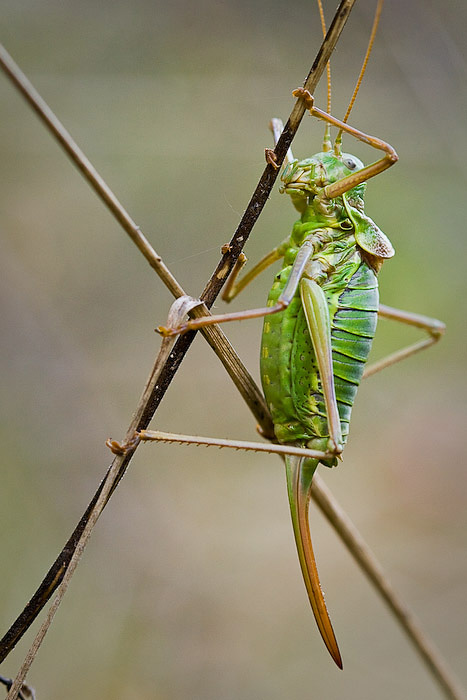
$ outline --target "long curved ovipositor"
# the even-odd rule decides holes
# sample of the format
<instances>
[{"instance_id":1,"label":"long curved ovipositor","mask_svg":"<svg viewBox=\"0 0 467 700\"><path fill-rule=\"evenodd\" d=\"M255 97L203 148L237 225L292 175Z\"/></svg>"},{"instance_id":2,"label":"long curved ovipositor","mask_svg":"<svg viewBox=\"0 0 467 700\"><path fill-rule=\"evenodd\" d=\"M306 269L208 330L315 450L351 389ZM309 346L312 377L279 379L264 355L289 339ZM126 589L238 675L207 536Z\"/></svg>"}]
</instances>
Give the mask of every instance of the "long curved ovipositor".
<instances>
[{"instance_id":1,"label":"long curved ovipositor","mask_svg":"<svg viewBox=\"0 0 467 700\"><path fill-rule=\"evenodd\" d=\"M292 456L286 456L286 470L288 494L294 533L300 564L306 588L316 622L324 642L336 665L342 670L343 663L326 605L321 587L312 545L308 515L312 480L318 461Z\"/></svg>"}]
</instances>

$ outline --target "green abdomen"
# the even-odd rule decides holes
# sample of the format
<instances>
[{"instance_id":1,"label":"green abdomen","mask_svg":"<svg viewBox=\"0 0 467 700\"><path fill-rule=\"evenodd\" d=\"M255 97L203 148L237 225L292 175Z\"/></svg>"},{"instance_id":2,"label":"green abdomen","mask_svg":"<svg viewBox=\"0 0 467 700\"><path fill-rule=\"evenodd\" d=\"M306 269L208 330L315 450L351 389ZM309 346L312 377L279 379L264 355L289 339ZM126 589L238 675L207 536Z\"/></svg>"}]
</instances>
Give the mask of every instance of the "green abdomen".
<instances>
[{"instance_id":1,"label":"green abdomen","mask_svg":"<svg viewBox=\"0 0 467 700\"><path fill-rule=\"evenodd\" d=\"M314 352L299 294L283 312L265 318L261 354L261 375L263 388L272 416L277 437L280 442L310 443L319 450L323 447L329 434L325 405ZM336 395L344 440L348 433L351 410L359 383L369 354L376 327L378 304L378 292L376 274L362 261L354 267L346 284L339 289L332 281L323 285L329 302L334 376ZM275 302L279 296L287 279L287 269L283 269L272 289L269 300Z\"/></svg>"}]
</instances>

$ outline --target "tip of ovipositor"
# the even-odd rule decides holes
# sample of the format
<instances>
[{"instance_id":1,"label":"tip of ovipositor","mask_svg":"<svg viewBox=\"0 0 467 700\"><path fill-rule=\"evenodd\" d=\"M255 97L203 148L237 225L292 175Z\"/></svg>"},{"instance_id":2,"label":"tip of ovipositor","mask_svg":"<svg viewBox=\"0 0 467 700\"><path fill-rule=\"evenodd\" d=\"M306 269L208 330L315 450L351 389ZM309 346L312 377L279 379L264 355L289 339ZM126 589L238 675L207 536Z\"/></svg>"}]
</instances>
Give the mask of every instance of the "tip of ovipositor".
<instances>
[{"instance_id":1,"label":"tip of ovipositor","mask_svg":"<svg viewBox=\"0 0 467 700\"><path fill-rule=\"evenodd\" d=\"M333 659L340 670L343 670L343 663L342 658L340 654L339 649L337 649L337 653L335 656L333 653Z\"/></svg>"},{"instance_id":2,"label":"tip of ovipositor","mask_svg":"<svg viewBox=\"0 0 467 700\"><path fill-rule=\"evenodd\" d=\"M343 663L339 648L335 637L332 632L332 636L323 637L324 642L327 649L335 663L340 670L343 670Z\"/></svg>"}]
</instances>

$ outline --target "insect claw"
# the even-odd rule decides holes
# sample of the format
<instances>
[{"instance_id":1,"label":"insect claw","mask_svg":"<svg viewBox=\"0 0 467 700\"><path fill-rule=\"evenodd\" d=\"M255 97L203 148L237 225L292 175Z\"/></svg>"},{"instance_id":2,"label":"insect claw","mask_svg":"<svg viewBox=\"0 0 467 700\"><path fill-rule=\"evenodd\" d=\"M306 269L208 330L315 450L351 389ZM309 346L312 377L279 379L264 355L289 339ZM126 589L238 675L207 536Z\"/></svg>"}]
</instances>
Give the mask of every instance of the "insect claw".
<instances>
[{"instance_id":1,"label":"insect claw","mask_svg":"<svg viewBox=\"0 0 467 700\"><path fill-rule=\"evenodd\" d=\"M265 158L268 165L271 165L276 171L279 167L279 165L277 165L277 158L276 154L273 149L267 148L265 148Z\"/></svg>"},{"instance_id":2,"label":"insect claw","mask_svg":"<svg viewBox=\"0 0 467 700\"><path fill-rule=\"evenodd\" d=\"M292 93L294 97L303 99L304 102L307 109L311 111L314 106L314 98L309 91L302 87L298 87L300 88L295 89Z\"/></svg>"},{"instance_id":3,"label":"insect claw","mask_svg":"<svg viewBox=\"0 0 467 700\"><path fill-rule=\"evenodd\" d=\"M334 439L330 437L327 444L327 451L332 457L336 457L340 459L341 459L341 455L343 451L343 445L340 443L336 443Z\"/></svg>"},{"instance_id":4,"label":"insect claw","mask_svg":"<svg viewBox=\"0 0 467 700\"><path fill-rule=\"evenodd\" d=\"M108 448L110 449L113 454L120 456L126 453L125 452L123 445L117 441L110 438L108 438L105 443Z\"/></svg>"},{"instance_id":5,"label":"insect claw","mask_svg":"<svg viewBox=\"0 0 467 700\"><path fill-rule=\"evenodd\" d=\"M130 451L135 449L139 443L141 439L139 433L135 433L131 438L126 440L122 443L119 442L110 438L107 439L105 445L110 449L112 453L118 456L124 456Z\"/></svg>"},{"instance_id":6,"label":"insect claw","mask_svg":"<svg viewBox=\"0 0 467 700\"><path fill-rule=\"evenodd\" d=\"M177 328L168 328L164 326L159 326L154 330L160 335L165 338L173 336L179 334L181 334L185 331L184 326L180 326Z\"/></svg>"}]
</instances>

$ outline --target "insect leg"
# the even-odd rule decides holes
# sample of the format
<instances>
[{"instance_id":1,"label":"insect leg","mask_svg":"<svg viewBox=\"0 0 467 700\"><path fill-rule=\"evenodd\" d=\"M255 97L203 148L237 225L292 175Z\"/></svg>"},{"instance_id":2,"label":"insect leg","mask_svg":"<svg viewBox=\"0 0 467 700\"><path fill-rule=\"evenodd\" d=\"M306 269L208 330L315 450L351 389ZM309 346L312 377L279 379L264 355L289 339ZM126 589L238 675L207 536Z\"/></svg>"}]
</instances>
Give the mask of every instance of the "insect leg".
<instances>
[{"instance_id":1,"label":"insect leg","mask_svg":"<svg viewBox=\"0 0 467 700\"><path fill-rule=\"evenodd\" d=\"M384 318L398 321L402 323L422 329L427 332L428 337L391 354L367 367L363 376L365 378L411 356L416 353L429 347L434 344L441 338L445 331L445 324L438 320L418 314L397 309L384 305L380 305L378 315Z\"/></svg>"},{"instance_id":2,"label":"insect leg","mask_svg":"<svg viewBox=\"0 0 467 700\"><path fill-rule=\"evenodd\" d=\"M282 245L269 252L251 269L241 279L237 281L238 276L247 261L246 257L242 252L234 266L223 291L222 298L224 301L229 302L234 298L254 279L266 269L275 262L283 258Z\"/></svg>"},{"instance_id":3,"label":"insect leg","mask_svg":"<svg viewBox=\"0 0 467 700\"><path fill-rule=\"evenodd\" d=\"M282 133L283 129L283 123L280 119L276 118L272 118L269 124L269 128L273 135L274 141L274 146L276 146ZM265 149L266 161L271 164L277 169L278 165L275 165L276 157L274 150L268 148ZM284 160L284 165L286 166L294 160L291 148L289 148L287 152L286 156Z\"/></svg>"},{"instance_id":4,"label":"insect leg","mask_svg":"<svg viewBox=\"0 0 467 700\"><path fill-rule=\"evenodd\" d=\"M293 92L294 96L304 99L307 103L307 107L312 115L328 123L353 136L364 143L385 152L385 155L379 160L352 174L325 187L323 191L325 198L332 199L341 195L361 183L382 172L394 164L398 159L398 155L392 146L377 137L371 136L345 123L315 107L313 103L313 98L310 93L303 88L299 88Z\"/></svg>"},{"instance_id":5,"label":"insect leg","mask_svg":"<svg viewBox=\"0 0 467 700\"><path fill-rule=\"evenodd\" d=\"M324 291L314 280L302 279L300 283L301 298L318 366L325 403L330 437L328 448L336 453L340 453L343 448L341 426L338 410L334 382L332 352L330 319L326 297Z\"/></svg>"},{"instance_id":6,"label":"insect leg","mask_svg":"<svg viewBox=\"0 0 467 700\"><path fill-rule=\"evenodd\" d=\"M286 246L288 243L288 237L285 241L268 253L241 279L237 283L237 279L247 260L246 255L242 252L239 257L232 270L222 294L222 300L229 302L234 298L254 279L272 264L283 257ZM276 145L283 130L283 124L281 120L277 118L272 118L269 126L274 138L274 145ZM293 159L293 155L290 148L286 154L285 164L290 163Z\"/></svg>"},{"instance_id":7,"label":"insect leg","mask_svg":"<svg viewBox=\"0 0 467 700\"><path fill-rule=\"evenodd\" d=\"M141 430L137 435L138 440L153 442L164 442L186 444L194 444L200 446L213 446L221 448L228 448L239 450L271 453L283 455L292 455L298 457L319 460L332 458L334 454L329 452L297 447L293 445L286 445L272 444L216 438L187 435L149 430ZM113 446L111 442L108 446L112 449Z\"/></svg>"},{"instance_id":8,"label":"insect leg","mask_svg":"<svg viewBox=\"0 0 467 700\"><path fill-rule=\"evenodd\" d=\"M236 281L247 260L246 256L242 252L233 268L222 294L222 300L229 302L239 294L253 279L264 271L269 266L283 257L284 251L284 243L289 240L287 238L282 244L268 253L240 280ZM283 122L277 118L272 118L270 122L269 127L273 135L274 141L274 145L276 145L283 130ZM284 162L285 166L294 160L291 148L288 149ZM266 149L267 154L275 153L270 149Z\"/></svg>"},{"instance_id":9,"label":"insect leg","mask_svg":"<svg viewBox=\"0 0 467 700\"><path fill-rule=\"evenodd\" d=\"M282 311L288 306L294 295L309 259L314 251L315 244L313 240L306 240L301 247L296 257L287 285L274 306L262 307L255 309L225 314L208 316L197 319L191 319L182 324L175 327L165 327L161 326L156 329L161 335L165 337L182 334L192 330L197 330L208 325L233 321L238 321L253 318L262 317Z\"/></svg>"}]
</instances>

